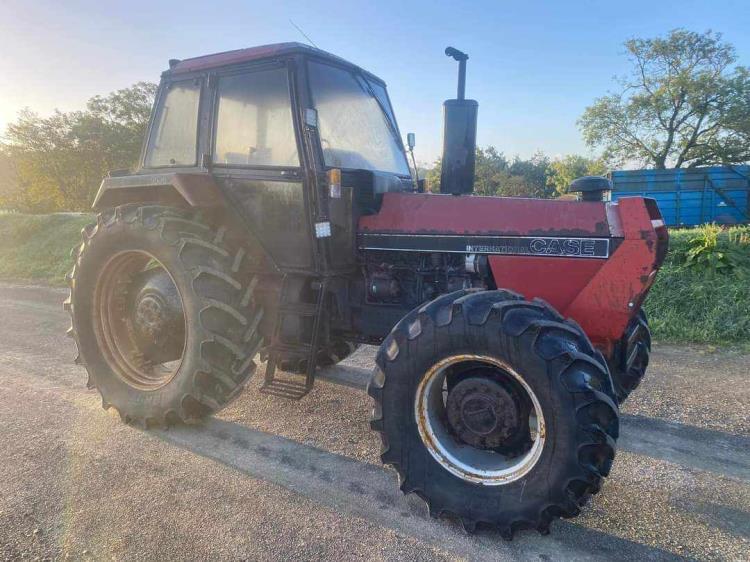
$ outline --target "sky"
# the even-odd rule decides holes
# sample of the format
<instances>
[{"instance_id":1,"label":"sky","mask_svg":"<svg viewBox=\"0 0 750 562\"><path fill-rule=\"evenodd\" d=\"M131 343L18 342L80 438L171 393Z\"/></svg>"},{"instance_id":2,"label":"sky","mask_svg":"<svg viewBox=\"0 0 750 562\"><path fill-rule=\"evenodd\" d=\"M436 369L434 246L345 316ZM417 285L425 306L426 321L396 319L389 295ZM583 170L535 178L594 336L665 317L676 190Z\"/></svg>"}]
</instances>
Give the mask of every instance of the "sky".
<instances>
[{"instance_id":1,"label":"sky","mask_svg":"<svg viewBox=\"0 0 750 562\"><path fill-rule=\"evenodd\" d=\"M416 160L428 164L441 154L442 101L455 96L457 64L442 53L448 44L468 53L467 96L479 101L478 145L493 145L509 156L529 157L538 149L555 158L570 153L592 154L583 142L575 121L595 98L617 87L614 78L628 72L623 42L631 37L655 37L679 27L701 32L710 29L723 33L726 40L735 45L741 63L750 65L750 0L676 1L560 1L504 0L463 2L437 0L316 2L312 0L239 1L139 0L116 2L93 0L0 0L0 132L25 106L45 116L56 108L65 111L83 108L87 99L145 80L157 81L169 60L269 43L306 40L289 21L293 20L318 47L338 55L374 73L386 81L402 134L416 132Z\"/></svg>"}]
</instances>

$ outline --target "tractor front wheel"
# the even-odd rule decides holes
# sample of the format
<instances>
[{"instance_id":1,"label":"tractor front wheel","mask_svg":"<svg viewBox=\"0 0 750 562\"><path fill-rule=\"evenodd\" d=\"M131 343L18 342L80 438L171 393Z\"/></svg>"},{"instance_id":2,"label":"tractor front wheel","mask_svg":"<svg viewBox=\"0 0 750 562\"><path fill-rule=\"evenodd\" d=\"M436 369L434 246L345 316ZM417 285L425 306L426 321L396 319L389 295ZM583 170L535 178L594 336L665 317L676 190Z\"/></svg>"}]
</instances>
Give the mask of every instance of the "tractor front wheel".
<instances>
[{"instance_id":1,"label":"tractor front wheel","mask_svg":"<svg viewBox=\"0 0 750 562\"><path fill-rule=\"evenodd\" d=\"M380 433L383 443L382 461L398 470L402 492L417 494L427 502L431 516L448 515L460 519L468 532L481 523L498 529L504 538L511 538L516 530L531 528L546 533L553 518L575 516L591 494L597 493L614 459L620 416L607 368L581 329L540 301L529 302L509 291L465 291L444 295L407 315L382 344L368 391L375 403L371 427Z\"/></svg>"}]
</instances>

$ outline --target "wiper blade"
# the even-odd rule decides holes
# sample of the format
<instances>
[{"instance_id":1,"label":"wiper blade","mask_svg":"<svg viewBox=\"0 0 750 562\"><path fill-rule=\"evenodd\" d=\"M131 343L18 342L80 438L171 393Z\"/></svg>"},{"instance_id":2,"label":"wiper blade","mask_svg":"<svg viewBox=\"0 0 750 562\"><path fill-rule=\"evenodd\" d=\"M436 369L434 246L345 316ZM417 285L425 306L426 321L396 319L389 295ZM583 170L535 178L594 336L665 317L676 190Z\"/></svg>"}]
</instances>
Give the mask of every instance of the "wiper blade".
<instances>
[{"instance_id":1,"label":"wiper blade","mask_svg":"<svg viewBox=\"0 0 750 562\"><path fill-rule=\"evenodd\" d=\"M359 75L356 75L357 82L365 93L367 93L375 100L383 115L387 124L388 128L399 147L403 148L403 144L395 125L390 116L390 114L385 106L378 97L374 91L370 83L363 77Z\"/></svg>"}]
</instances>

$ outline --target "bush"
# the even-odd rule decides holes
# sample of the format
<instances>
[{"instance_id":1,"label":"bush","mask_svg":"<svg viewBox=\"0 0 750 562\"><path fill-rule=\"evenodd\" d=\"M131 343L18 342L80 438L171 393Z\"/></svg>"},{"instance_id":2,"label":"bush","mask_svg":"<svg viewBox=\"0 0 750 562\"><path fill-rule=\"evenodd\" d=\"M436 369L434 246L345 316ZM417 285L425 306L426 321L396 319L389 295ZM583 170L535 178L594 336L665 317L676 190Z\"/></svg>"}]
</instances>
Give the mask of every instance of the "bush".
<instances>
[{"instance_id":1,"label":"bush","mask_svg":"<svg viewBox=\"0 0 750 562\"><path fill-rule=\"evenodd\" d=\"M679 252L675 252L675 259L685 267L708 275L734 273L742 274L750 265L749 253L750 247L750 237L745 229L737 228L722 235L724 231L717 224L707 224L694 229L694 235L688 240L687 248L680 248Z\"/></svg>"}]
</instances>

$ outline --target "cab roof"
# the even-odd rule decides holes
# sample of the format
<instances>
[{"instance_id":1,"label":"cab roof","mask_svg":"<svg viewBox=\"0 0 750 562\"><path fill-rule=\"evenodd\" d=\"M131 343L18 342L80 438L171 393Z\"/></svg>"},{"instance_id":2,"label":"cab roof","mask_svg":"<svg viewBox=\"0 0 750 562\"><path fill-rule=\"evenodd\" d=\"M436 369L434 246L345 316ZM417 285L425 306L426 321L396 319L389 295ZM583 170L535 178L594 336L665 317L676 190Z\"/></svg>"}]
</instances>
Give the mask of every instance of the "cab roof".
<instances>
[{"instance_id":1,"label":"cab roof","mask_svg":"<svg viewBox=\"0 0 750 562\"><path fill-rule=\"evenodd\" d=\"M170 74L178 74L194 72L231 65L300 54L311 55L353 68L374 77L382 82L382 80L361 68L337 56L317 48L297 42L285 42L216 53L187 59L170 61Z\"/></svg>"}]
</instances>

